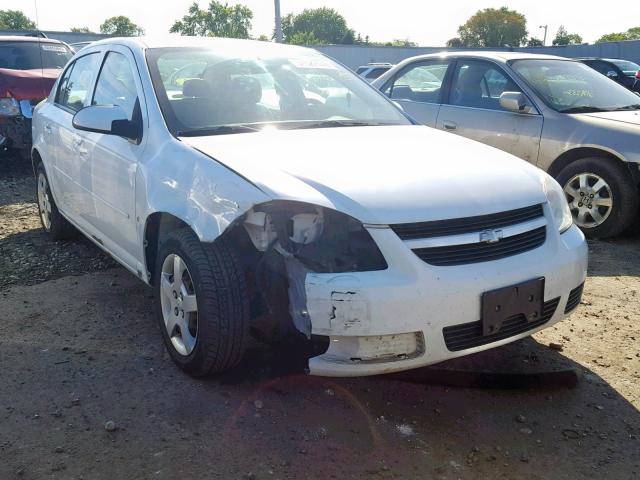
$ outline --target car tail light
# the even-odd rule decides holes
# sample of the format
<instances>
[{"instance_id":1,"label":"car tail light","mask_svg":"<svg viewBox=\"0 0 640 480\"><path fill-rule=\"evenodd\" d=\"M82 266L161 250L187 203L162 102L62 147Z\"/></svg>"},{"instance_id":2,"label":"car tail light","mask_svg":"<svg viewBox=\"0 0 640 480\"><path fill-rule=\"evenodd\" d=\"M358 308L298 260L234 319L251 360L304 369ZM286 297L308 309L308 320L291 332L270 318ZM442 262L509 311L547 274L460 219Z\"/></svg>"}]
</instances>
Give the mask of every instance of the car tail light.
<instances>
[{"instance_id":1,"label":"car tail light","mask_svg":"<svg viewBox=\"0 0 640 480\"><path fill-rule=\"evenodd\" d=\"M640 79L640 70L636 72L635 77L638 79Z\"/></svg>"}]
</instances>

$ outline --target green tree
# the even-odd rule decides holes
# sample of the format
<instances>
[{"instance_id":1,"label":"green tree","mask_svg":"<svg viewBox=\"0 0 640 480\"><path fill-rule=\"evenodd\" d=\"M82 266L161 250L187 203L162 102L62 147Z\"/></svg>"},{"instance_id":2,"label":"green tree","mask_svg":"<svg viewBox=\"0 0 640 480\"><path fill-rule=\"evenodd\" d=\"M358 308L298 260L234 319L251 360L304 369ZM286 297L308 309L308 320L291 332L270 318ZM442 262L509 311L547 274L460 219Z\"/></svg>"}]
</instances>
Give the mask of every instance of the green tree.
<instances>
[{"instance_id":1,"label":"green tree","mask_svg":"<svg viewBox=\"0 0 640 480\"><path fill-rule=\"evenodd\" d=\"M200 9L198 4L194 2L189 8L188 13L182 19L175 22L169 32L185 35L194 36L206 36L236 38L241 38L245 39L249 38L252 24L253 12L248 7L238 4L231 6L227 3L223 4L217 1L213 0L209 3L207 11Z\"/></svg>"},{"instance_id":2,"label":"green tree","mask_svg":"<svg viewBox=\"0 0 640 480\"><path fill-rule=\"evenodd\" d=\"M87 27L72 27L70 30L71 32L78 33L94 33Z\"/></svg>"},{"instance_id":3,"label":"green tree","mask_svg":"<svg viewBox=\"0 0 640 480\"><path fill-rule=\"evenodd\" d=\"M631 40L640 40L640 27L634 27L629 29L625 32L620 32L607 34L598 39L595 43L614 42L624 41Z\"/></svg>"},{"instance_id":4,"label":"green tree","mask_svg":"<svg viewBox=\"0 0 640 480\"><path fill-rule=\"evenodd\" d=\"M25 16L23 12L18 10L0 10L0 29L15 30L27 30L36 28L35 23L26 16Z\"/></svg>"},{"instance_id":5,"label":"green tree","mask_svg":"<svg viewBox=\"0 0 640 480\"><path fill-rule=\"evenodd\" d=\"M543 43L543 41L537 38L533 37L531 37L527 42L527 46L530 47L537 47L544 46Z\"/></svg>"},{"instance_id":6,"label":"green tree","mask_svg":"<svg viewBox=\"0 0 640 480\"><path fill-rule=\"evenodd\" d=\"M462 41L459 37L454 37L446 42L446 46L450 48L460 48L464 47L464 45Z\"/></svg>"},{"instance_id":7,"label":"green tree","mask_svg":"<svg viewBox=\"0 0 640 480\"><path fill-rule=\"evenodd\" d=\"M262 41L269 42L272 40L268 35L262 34L257 38L258 41Z\"/></svg>"},{"instance_id":8,"label":"green tree","mask_svg":"<svg viewBox=\"0 0 640 480\"><path fill-rule=\"evenodd\" d=\"M356 40L355 32L347 26L346 19L335 10L330 8L323 7L315 9L306 9L301 13L297 15L291 14L286 15L282 20L282 25L285 43L293 43L304 38L309 39L314 38L316 44L354 44Z\"/></svg>"},{"instance_id":9,"label":"green tree","mask_svg":"<svg viewBox=\"0 0 640 480\"><path fill-rule=\"evenodd\" d=\"M463 45L469 47L517 47L523 44L526 40L528 35L525 16L513 10L509 10L506 6L499 9L489 8L479 11L458 28L458 34Z\"/></svg>"},{"instance_id":10,"label":"green tree","mask_svg":"<svg viewBox=\"0 0 640 480\"><path fill-rule=\"evenodd\" d=\"M115 16L105 20L100 27L100 33L118 36L139 36L144 34L144 30L133 22L126 16Z\"/></svg>"},{"instance_id":11,"label":"green tree","mask_svg":"<svg viewBox=\"0 0 640 480\"><path fill-rule=\"evenodd\" d=\"M580 44L584 41L581 36L577 34L569 34L565 27L561 25L558 30L555 38L552 43L552 44L556 46L575 45Z\"/></svg>"}]
</instances>

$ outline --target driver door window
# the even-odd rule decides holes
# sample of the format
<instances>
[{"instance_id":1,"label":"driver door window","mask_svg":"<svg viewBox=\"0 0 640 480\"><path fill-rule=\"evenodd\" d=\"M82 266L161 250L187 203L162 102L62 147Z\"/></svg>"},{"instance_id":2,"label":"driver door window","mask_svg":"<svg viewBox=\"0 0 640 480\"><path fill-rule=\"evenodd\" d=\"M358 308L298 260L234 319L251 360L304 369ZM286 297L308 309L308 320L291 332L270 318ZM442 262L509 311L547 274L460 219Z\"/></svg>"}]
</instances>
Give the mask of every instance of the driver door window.
<instances>
[{"instance_id":1,"label":"driver door window","mask_svg":"<svg viewBox=\"0 0 640 480\"><path fill-rule=\"evenodd\" d=\"M108 53L103 65L97 82L92 105L116 105L121 107L129 119L132 121L138 101L135 80L127 58L123 55L114 51Z\"/></svg>"},{"instance_id":2,"label":"driver door window","mask_svg":"<svg viewBox=\"0 0 640 480\"><path fill-rule=\"evenodd\" d=\"M507 76L499 67L489 62L471 60L467 61L458 61L453 81L449 104L458 106L491 110L505 111L500 104L500 96L505 92L523 92L512 79Z\"/></svg>"}]
</instances>

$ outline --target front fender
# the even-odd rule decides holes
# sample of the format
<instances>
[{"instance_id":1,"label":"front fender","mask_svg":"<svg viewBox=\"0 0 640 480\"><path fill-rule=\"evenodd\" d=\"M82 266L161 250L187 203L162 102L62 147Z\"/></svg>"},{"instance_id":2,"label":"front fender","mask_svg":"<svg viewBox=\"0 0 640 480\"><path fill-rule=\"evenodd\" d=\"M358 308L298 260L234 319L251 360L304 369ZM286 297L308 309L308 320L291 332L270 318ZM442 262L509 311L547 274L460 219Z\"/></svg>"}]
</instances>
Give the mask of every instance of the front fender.
<instances>
[{"instance_id":1,"label":"front fender","mask_svg":"<svg viewBox=\"0 0 640 480\"><path fill-rule=\"evenodd\" d=\"M145 187L136 190L140 193L139 204L145 220L139 223L144 226L149 216L158 212L168 213L189 225L202 242L213 242L236 219L250 209L253 205L269 201L270 197L248 181L214 160L177 140L173 139L157 150L156 155L139 167L137 184Z\"/></svg>"}]
</instances>

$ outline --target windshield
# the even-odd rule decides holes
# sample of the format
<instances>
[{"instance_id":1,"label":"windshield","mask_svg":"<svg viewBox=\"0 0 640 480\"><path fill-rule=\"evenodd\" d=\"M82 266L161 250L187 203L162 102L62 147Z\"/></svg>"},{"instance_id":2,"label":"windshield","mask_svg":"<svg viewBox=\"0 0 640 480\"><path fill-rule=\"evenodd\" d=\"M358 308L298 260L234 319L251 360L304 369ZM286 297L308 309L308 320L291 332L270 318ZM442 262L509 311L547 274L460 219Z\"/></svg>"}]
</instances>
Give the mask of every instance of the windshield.
<instances>
[{"instance_id":1,"label":"windshield","mask_svg":"<svg viewBox=\"0 0 640 480\"><path fill-rule=\"evenodd\" d=\"M612 63L616 65L626 76L635 76L638 71L640 71L640 65L636 64L636 63L624 60L612 60Z\"/></svg>"},{"instance_id":2,"label":"windshield","mask_svg":"<svg viewBox=\"0 0 640 480\"><path fill-rule=\"evenodd\" d=\"M0 68L20 70L25 70L45 68L63 68L72 56L71 50L66 46L62 44L41 42L29 42L21 41L19 42L0 42Z\"/></svg>"},{"instance_id":3,"label":"windshield","mask_svg":"<svg viewBox=\"0 0 640 480\"><path fill-rule=\"evenodd\" d=\"M594 111L610 111L640 108L640 98L625 88L607 78L591 68L581 63L567 60L558 60L534 59L532 60L518 60L511 63L512 67L551 108L564 113L576 113Z\"/></svg>"},{"instance_id":4,"label":"windshield","mask_svg":"<svg viewBox=\"0 0 640 480\"><path fill-rule=\"evenodd\" d=\"M229 48L169 48L148 50L147 59L157 97L170 130L176 134L197 134L230 133L259 130L267 125L282 129L348 126L357 125L405 125L410 123L405 116L380 94L354 74L319 53L300 49L282 48L269 44L261 46L248 42L240 47L233 45ZM230 126L244 126L231 130Z\"/></svg>"}]
</instances>

